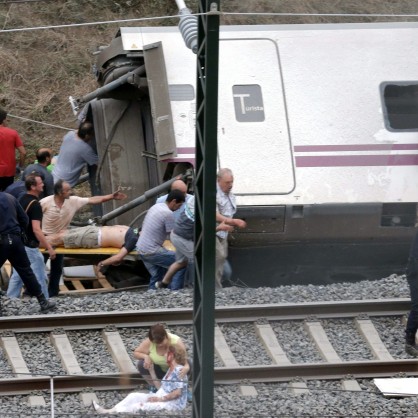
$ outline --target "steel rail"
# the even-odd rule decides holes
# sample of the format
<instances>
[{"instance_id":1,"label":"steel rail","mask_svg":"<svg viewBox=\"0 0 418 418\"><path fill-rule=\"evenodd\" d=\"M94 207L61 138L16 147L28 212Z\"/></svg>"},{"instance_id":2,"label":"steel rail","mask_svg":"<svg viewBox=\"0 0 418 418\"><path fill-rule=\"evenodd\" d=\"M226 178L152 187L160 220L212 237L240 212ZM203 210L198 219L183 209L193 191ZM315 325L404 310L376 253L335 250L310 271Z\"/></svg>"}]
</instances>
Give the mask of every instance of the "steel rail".
<instances>
[{"instance_id":1,"label":"steel rail","mask_svg":"<svg viewBox=\"0 0 418 418\"><path fill-rule=\"evenodd\" d=\"M290 382L298 377L307 380L334 380L347 378L348 374L352 378L366 378L389 377L402 373L408 376L418 376L418 363L415 358L390 361L380 361L376 360L352 362L330 363L308 363L285 366L271 365L261 365L237 367L218 367L214 369L214 378L215 384L239 384L243 382L250 383L267 383ZM131 390L137 388L139 384L143 383L143 379L136 374L101 374L97 375L82 375L48 376L25 378L0 379L0 395L19 395L41 390L50 391L51 376L53 380L54 391L58 393L67 392L78 392L88 388L92 390Z\"/></svg>"},{"instance_id":2,"label":"steel rail","mask_svg":"<svg viewBox=\"0 0 418 418\"><path fill-rule=\"evenodd\" d=\"M231 322L254 321L263 318L270 320L296 320L314 316L318 318L347 318L365 314L369 316L404 315L410 308L410 300L405 298L396 298L398 299L318 302L312 302L292 304L288 303L261 305L221 306L215 308L215 319L220 322ZM45 332L59 328L67 330L99 329L111 324L117 327L134 327L147 326L157 322L164 322L171 325L192 323L192 308L182 309L149 310L76 313L59 315L13 316L0 318L0 330L12 330L18 332Z\"/></svg>"}]
</instances>

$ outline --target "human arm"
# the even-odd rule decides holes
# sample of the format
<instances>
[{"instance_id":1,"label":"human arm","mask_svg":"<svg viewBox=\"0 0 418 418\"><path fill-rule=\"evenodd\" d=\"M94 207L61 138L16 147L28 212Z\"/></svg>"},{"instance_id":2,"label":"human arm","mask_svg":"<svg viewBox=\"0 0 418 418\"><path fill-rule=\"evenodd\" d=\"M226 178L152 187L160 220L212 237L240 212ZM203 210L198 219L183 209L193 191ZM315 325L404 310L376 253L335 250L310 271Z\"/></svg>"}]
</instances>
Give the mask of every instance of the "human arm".
<instances>
[{"instance_id":1,"label":"human arm","mask_svg":"<svg viewBox=\"0 0 418 418\"><path fill-rule=\"evenodd\" d=\"M148 369L151 367L152 363L151 359L149 354L150 354L151 341L147 338L135 349L133 354L136 359L140 360L144 360L144 368Z\"/></svg>"},{"instance_id":2,"label":"human arm","mask_svg":"<svg viewBox=\"0 0 418 418\"><path fill-rule=\"evenodd\" d=\"M222 222L216 227L216 231L221 231L232 232L234 228L230 225L228 225L224 222Z\"/></svg>"},{"instance_id":3,"label":"human arm","mask_svg":"<svg viewBox=\"0 0 418 418\"><path fill-rule=\"evenodd\" d=\"M98 263L99 268L111 265L117 265L121 263L126 255L128 254L128 250L124 247L122 247L118 253Z\"/></svg>"},{"instance_id":4,"label":"human arm","mask_svg":"<svg viewBox=\"0 0 418 418\"><path fill-rule=\"evenodd\" d=\"M100 196L93 196L89 198L88 203L91 204L98 204L106 202L112 200L123 200L127 198L127 195L117 190L117 191L111 194Z\"/></svg>"},{"instance_id":5,"label":"human arm","mask_svg":"<svg viewBox=\"0 0 418 418\"><path fill-rule=\"evenodd\" d=\"M241 229L246 227L247 226L245 221L237 218L229 218L217 212L216 215L216 221L220 223L224 222L226 224L235 227L241 228Z\"/></svg>"},{"instance_id":6,"label":"human arm","mask_svg":"<svg viewBox=\"0 0 418 418\"><path fill-rule=\"evenodd\" d=\"M182 380L189 372L190 370L190 365L186 358L186 362L185 364L180 371L179 375ZM175 345L180 348L184 350L187 354L187 350L185 345L181 338L180 337Z\"/></svg>"},{"instance_id":7,"label":"human arm","mask_svg":"<svg viewBox=\"0 0 418 418\"><path fill-rule=\"evenodd\" d=\"M41 247L46 248L49 254L51 260L55 259L56 255L55 251L51 245L46 239L41 229L41 222L38 220L31 220L32 228L34 234L39 242Z\"/></svg>"},{"instance_id":8,"label":"human arm","mask_svg":"<svg viewBox=\"0 0 418 418\"><path fill-rule=\"evenodd\" d=\"M181 388L176 388L178 389L175 389L169 393L161 397L153 396L152 396L148 398L148 402L165 402L173 400L178 398L181 397L182 393L182 392Z\"/></svg>"},{"instance_id":9,"label":"human arm","mask_svg":"<svg viewBox=\"0 0 418 418\"><path fill-rule=\"evenodd\" d=\"M25 162L26 156L26 151L24 146L22 145L23 146L18 146L17 149L19 153L19 166L22 167L23 167Z\"/></svg>"}]
</instances>

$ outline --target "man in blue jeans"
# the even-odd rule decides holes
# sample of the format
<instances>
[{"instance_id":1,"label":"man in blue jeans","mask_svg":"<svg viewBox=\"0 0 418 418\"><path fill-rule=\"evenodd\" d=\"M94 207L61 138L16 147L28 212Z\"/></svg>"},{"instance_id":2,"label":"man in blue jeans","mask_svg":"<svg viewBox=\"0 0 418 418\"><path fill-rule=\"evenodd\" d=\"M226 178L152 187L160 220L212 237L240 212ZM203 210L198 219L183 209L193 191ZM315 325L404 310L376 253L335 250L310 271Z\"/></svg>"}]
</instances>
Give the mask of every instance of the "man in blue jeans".
<instances>
[{"instance_id":1,"label":"man in blue jeans","mask_svg":"<svg viewBox=\"0 0 418 418\"><path fill-rule=\"evenodd\" d=\"M30 295L34 296L37 298L41 308L41 312L45 313L55 308L56 304L46 299L36 278L31 268L30 262L25 251L21 235L21 231L26 229L28 225L28 218L23 209L13 196L0 191L0 267L8 259L14 269L16 269L23 281Z\"/></svg>"},{"instance_id":2,"label":"man in blue jeans","mask_svg":"<svg viewBox=\"0 0 418 418\"><path fill-rule=\"evenodd\" d=\"M179 208L185 201L185 193L179 190L172 190L168 195L166 201L162 203L157 203L150 208L144 220L139 238L136 247L140 258L151 275L149 289L155 289L156 282L161 281L170 265L175 262L175 252L166 249L163 245L164 241L168 239L170 233L173 229L174 225L174 219L173 212ZM175 290L183 288L184 284L184 276L185 270L184 268L175 274L170 285L171 290Z\"/></svg>"},{"instance_id":3,"label":"man in blue jeans","mask_svg":"<svg viewBox=\"0 0 418 418\"><path fill-rule=\"evenodd\" d=\"M33 271L40 285L43 294L48 300L48 279L45 270L44 258L39 250L39 245L47 249L50 258L54 259L56 254L50 243L46 241L45 237L41 229L42 215L42 209L38 200L44 189L44 183L39 173L35 173L27 175L25 181L26 193L19 198L19 202L29 219L29 223L26 232L27 239L24 243L26 253L28 257ZM23 284L22 280L15 268L10 279L7 292L7 296L11 298L19 298Z\"/></svg>"}]
</instances>

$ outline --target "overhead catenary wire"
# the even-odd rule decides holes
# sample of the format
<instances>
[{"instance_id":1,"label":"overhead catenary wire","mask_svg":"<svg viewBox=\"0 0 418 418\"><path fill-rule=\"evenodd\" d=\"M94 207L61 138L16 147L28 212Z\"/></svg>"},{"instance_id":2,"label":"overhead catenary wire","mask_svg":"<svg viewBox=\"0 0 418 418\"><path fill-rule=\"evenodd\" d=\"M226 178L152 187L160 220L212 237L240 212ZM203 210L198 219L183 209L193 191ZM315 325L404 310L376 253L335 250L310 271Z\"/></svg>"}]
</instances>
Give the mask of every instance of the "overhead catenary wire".
<instances>
[{"instance_id":1,"label":"overhead catenary wire","mask_svg":"<svg viewBox=\"0 0 418 418\"><path fill-rule=\"evenodd\" d=\"M396 14L374 13L302 13L280 12L220 12L196 13L192 13L191 16L203 16L216 14L222 16L273 17L350 17L363 18L367 17L380 18L418 18L418 14ZM121 19L78 23L74 23L55 25L49 25L33 27L28 27L4 29L0 30L0 33L7 33L40 30L58 29L113 24L139 22L172 19L180 19L183 15L177 14L175 15L170 15L151 17L147 17L127 19Z\"/></svg>"},{"instance_id":2,"label":"overhead catenary wire","mask_svg":"<svg viewBox=\"0 0 418 418\"><path fill-rule=\"evenodd\" d=\"M55 128L64 130L69 131L74 130L73 128L69 128L58 125L48 123L44 122L38 121L31 119L15 115L9 113L8 112L7 117L18 119L26 122L33 123Z\"/></svg>"}]
</instances>

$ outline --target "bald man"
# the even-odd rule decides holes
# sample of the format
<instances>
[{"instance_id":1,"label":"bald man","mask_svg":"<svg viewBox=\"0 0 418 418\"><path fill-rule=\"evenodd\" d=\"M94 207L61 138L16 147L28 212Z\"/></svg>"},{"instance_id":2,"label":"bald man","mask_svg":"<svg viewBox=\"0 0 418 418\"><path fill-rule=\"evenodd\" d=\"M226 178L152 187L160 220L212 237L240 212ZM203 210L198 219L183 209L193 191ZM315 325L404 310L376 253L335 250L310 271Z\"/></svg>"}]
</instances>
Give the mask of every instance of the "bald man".
<instances>
[{"instance_id":1,"label":"bald man","mask_svg":"<svg viewBox=\"0 0 418 418\"><path fill-rule=\"evenodd\" d=\"M175 190L179 190L184 193L185 197L185 201L180 208L173 212L174 217L174 221L177 221L181 213L184 212L185 207L185 203L193 196L187 193L187 186L185 182L183 180L177 179L171 184L170 191ZM165 203L168 195L167 193L166 195L162 196L157 199L156 203Z\"/></svg>"},{"instance_id":2,"label":"bald man","mask_svg":"<svg viewBox=\"0 0 418 418\"><path fill-rule=\"evenodd\" d=\"M52 156L52 151L47 148L41 148L37 150L36 155L37 163L31 164L26 167L22 174L22 178L23 182L29 174L36 173L40 174L44 184L44 189L39 198L42 199L42 198L53 194L53 186L54 184L52 174L48 171L47 167L51 164Z\"/></svg>"}]
</instances>

